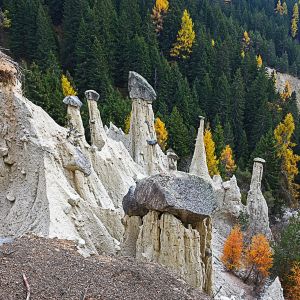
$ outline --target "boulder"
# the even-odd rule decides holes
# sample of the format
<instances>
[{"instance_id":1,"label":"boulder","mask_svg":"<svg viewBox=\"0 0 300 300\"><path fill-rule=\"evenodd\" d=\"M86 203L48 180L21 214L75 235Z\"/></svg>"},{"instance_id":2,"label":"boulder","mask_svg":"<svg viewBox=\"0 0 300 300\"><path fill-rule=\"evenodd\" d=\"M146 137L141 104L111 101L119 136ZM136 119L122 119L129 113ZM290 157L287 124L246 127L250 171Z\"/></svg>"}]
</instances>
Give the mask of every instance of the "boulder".
<instances>
[{"instance_id":1,"label":"boulder","mask_svg":"<svg viewBox=\"0 0 300 300\"><path fill-rule=\"evenodd\" d=\"M217 205L214 191L211 183L199 177L181 172L175 172L171 174L160 174L151 176L138 182L134 191L131 189L127 195L123 199L123 206L125 213L130 216L144 216L148 210L162 212L167 212L176 216L186 223L196 222L203 219L203 216L211 216Z\"/></svg>"},{"instance_id":2,"label":"boulder","mask_svg":"<svg viewBox=\"0 0 300 300\"><path fill-rule=\"evenodd\" d=\"M135 72L131 71L130 73L129 71L129 82L128 80L129 95L131 99L139 99L143 100L150 101L156 100L157 95L152 86L148 83L146 79L144 78L139 74Z\"/></svg>"}]
</instances>

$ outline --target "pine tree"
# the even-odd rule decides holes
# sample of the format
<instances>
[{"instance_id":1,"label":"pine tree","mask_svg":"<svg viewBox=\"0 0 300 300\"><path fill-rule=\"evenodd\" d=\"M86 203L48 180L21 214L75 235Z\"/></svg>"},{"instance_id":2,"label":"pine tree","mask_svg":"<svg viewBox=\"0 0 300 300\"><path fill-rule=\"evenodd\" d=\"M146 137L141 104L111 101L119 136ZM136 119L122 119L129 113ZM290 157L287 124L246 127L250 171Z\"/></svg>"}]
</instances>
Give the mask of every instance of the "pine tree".
<instances>
[{"instance_id":1,"label":"pine tree","mask_svg":"<svg viewBox=\"0 0 300 300\"><path fill-rule=\"evenodd\" d=\"M171 115L168 121L168 131L170 135L169 144L170 146L181 158L186 157L190 154L191 145L191 141L188 129L184 123L183 119L180 114L176 106L175 106L172 111Z\"/></svg>"},{"instance_id":2,"label":"pine tree","mask_svg":"<svg viewBox=\"0 0 300 300\"><path fill-rule=\"evenodd\" d=\"M235 152L238 158L242 157L244 148L244 143L248 141L243 140L244 117L245 105L245 89L242 75L240 69L238 69L234 77L232 87L232 97L230 106L231 110L230 118L232 122L234 136Z\"/></svg>"},{"instance_id":3,"label":"pine tree","mask_svg":"<svg viewBox=\"0 0 300 300\"><path fill-rule=\"evenodd\" d=\"M213 140L212 134L210 129L209 128L205 130L204 135L204 140L206 155L208 169L210 176L219 175L218 164L219 163L215 154L215 144Z\"/></svg>"},{"instance_id":4,"label":"pine tree","mask_svg":"<svg viewBox=\"0 0 300 300\"><path fill-rule=\"evenodd\" d=\"M215 121L215 128L213 132L213 138L215 142L216 148L216 153L217 157L220 157L222 151L225 147L225 143L224 132L223 128L219 120Z\"/></svg>"},{"instance_id":5,"label":"pine tree","mask_svg":"<svg viewBox=\"0 0 300 300\"><path fill-rule=\"evenodd\" d=\"M55 38L53 30L51 26L51 21L49 16L45 8L41 5L39 5L36 20L36 40L37 46L34 57L35 60L42 69L45 70L52 66L48 63L52 61L50 57L53 53L55 56L57 51Z\"/></svg>"},{"instance_id":6,"label":"pine tree","mask_svg":"<svg viewBox=\"0 0 300 300\"><path fill-rule=\"evenodd\" d=\"M170 53L171 57L183 58L184 59L188 58L192 52L192 48L195 41L195 37L196 37L194 29L193 30L194 25L192 20L187 10L185 9L183 13L182 20L181 28L178 33L177 36L176 42L174 43Z\"/></svg>"}]
</instances>

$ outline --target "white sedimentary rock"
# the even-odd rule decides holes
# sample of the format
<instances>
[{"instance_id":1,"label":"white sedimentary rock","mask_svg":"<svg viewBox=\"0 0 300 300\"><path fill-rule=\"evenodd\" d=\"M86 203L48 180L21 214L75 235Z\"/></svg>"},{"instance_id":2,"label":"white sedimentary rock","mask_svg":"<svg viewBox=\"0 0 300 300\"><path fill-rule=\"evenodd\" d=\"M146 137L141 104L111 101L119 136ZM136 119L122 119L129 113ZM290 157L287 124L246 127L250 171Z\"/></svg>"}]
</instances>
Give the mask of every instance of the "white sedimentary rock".
<instances>
[{"instance_id":1,"label":"white sedimentary rock","mask_svg":"<svg viewBox=\"0 0 300 300\"><path fill-rule=\"evenodd\" d=\"M261 298L261 300L284 300L283 291L279 278L277 277L272 284L268 287Z\"/></svg>"},{"instance_id":2,"label":"white sedimentary rock","mask_svg":"<svg viewBox=\"0 0 300 300\"><path fill-rule=\"evenodd\" d=\"M151 262L156 262L168 267L179 274L189 283L194 287L198 287L211 295L212 285L212 272L211 249L211 227L210 218L203 216L203 220L191 225L184 225L179 219L168 213L160 213L155 211L151 211L143 218L135 216L131 217L126 216L125 231L125 240L122 248L124 253L134 256L140 260Z\"/></svg>"},{"instance_id":3,"label":"white sedimentary rock","mask_svg":"<svg viewBox=\"0 0 300 300\"><path fill-rule=\"evenodd\" d=\"M91 140L92 146L96 146L99 150L101 150L105 144L107 137L106 132L105 132L101 118L100 112L97 106L97 102L99 99L99 94L95 91L91 90L87 90L85 93L86 97L88 101L89 115L89 120L91 135Z\"/></svg>"},{"instance_id":4,"label":"white sedimentary rock","mask_svg":"<svg viewBox=\"0 0 300 300\"><path fill-rule=\"evenodd\" d=\"M260 158L255 158L254 161L252 176L250 187L248 194L247 201L247 208L249 216L249 226L250 234L252 235L256 234L261 233L265 235L270 239L272 239L272 234L269 226L268 207L265 199L262 193L261 188L261 183L263 172L263 164L266 162Z\"/></svg>"},{"instance_id":5,"label":"white sedimentary rock","mask_svg":"<svg viewBox=\"0 0 300 300\"><path fill-rule=\"evenodd\" d=\"M27 232L31 232L48 237L56 237L77 240L83 252L116 253L119 249L119 242L123 236L123 226L121 222L122 211L120 208L122 199L130 187L135 184L135 179L143 177L142 169L134 162L122 143L107 138L105 144L99 152L100 144L91 147L86 141L80 113L80 100L76 97L70 97L64 100L68 107L69 128L64 128L56 124L42 109L23 97L18 79L16 65L0 54L0 70L6 72L8 80L0 83L0 232L0 236L17 236ZM92 119L98 124L102 121L97 119L100 115L98 109L93 106L90 110ZM94 132L96 141L98 135Z\"/></svg>"},{"instance_id":6,"label":"white sedimentary rock","mask_svg":"<svg viewBox=\"0 0 300 300\"><path fill-rule=\"evenodd\" d=\"M200 125L198 131L194 153L189 172L191 174L196 175L203 178L208 180L211 181L211 178L208 171L206 156L204 141L204 117L200 116Z\"/></svg>"},{"instance_id":7,"label":"white sedimentary rock","mask_svg":"<svg viewBox=\"0 0 300 300\"><path fill-rule=\"evenodd\" d=\"M129 146L131 155L134 161L141 166L148 175L151 175L168 169L168 165L167 158L162 151L160 147L157 143L157 139L154 124L154 115L152 107L152 101L156 99L156 95L155 92L149 83L140 75L134 72L130 72L129 77L129 94L132 100L132 107L130 127L130 141Z\"/></svg>"}]
</instances>

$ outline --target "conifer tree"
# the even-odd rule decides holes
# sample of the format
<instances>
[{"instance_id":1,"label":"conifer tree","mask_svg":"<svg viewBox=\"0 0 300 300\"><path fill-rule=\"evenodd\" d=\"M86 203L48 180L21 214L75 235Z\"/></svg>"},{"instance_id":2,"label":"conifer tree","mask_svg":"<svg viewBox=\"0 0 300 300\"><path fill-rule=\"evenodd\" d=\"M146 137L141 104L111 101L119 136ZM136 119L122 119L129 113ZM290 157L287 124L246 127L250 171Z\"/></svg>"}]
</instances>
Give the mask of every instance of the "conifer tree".
<instances>
[{"instance_id":1,"label":"conifer tree","mask_svg":"<svg viewBox=\"0 0 300 300\"><path fill-rule=\"evenodd\" d=\"M191 141L188 129L184 123L183 119L180 114L176 106L175 106L172 111L171 115L168 121L168 131L170 135L169 143L171 148L178 154L180 158L187 157L190 153L191 145Z\"/></svg>"},{"instance_id":2,"label":"conifer tree","mask_svg":"<svg viewBox=\"0 0 300 300\"><path fill-rule=\"evenodd\" d=\"M295 262L293 265L293 267L291 269L291 273L288 278L289 280L289 284L287 290L287 292L289 299L294 300L300 299L300 264L299 262Z\"/></svg>"},{"instance_id":3,"label":"conifer tree","mask_svg":"<svg viewBox=\"0 0 300 300\"><path fill-rule=\"evenodd\" d=\"M126 117L124 123L124 132L125 134L129 134L130 130L131 116L131 111Z\"/></svg>"},{"instance_id":4,"label":"conifer tree","mask_svg":"<svg viewBox=\"0 0 300 300\"><path fill-rule=\"evenodd\" d=\"M159 34L163 29L163 19L166 14L167 14L169 7L169 1L167 0L156 0L154 8L153 8L151 17L155 26L156 33Z\"/></svg>"},{"instance_id":5,"label":"conifer tree","mask_svg":"<svg viewBox=\"0 0 300 300\"><path fill-rule=\"evenodd\" d=\"M159 145L162 149L164 152L166 149L168 136L168 132L163 121L158 117L155 120L155 124L154 124L157 137L157 141Z\"/></svg>"},{"instance_id":6,"label":"conifer tree","mask_svg":"<svg viewBox=\"0 0 300 300\"><path fill-rule=\"evenodd\" d=\"M258 55L257 58L257 67L260 68L262 67L263 63L263 61L261 55Z\"/></svg>"},{"instance_id":7,"label":"conifer tree","mask_svg":"<svg viewBox=\"0 0 300 300\"><path fill-rule=\"evenodd\" d=\"M225 147L225 143L224 132L223 128L219 120L215 121L215 128L213 132L213 138L215 142L216 148L216 153L217 157L220 157L222 151Z\"/></svg>"},{"instance_id":8,"label":"conifer tree","mask_svg":"<svg viewBox=\"0 0 300 300\"><path fill-rule=\"evenodd\" d=\"M73 88L70 82L67 77L63 74L62 73L61 81L62 89L64 96L76 96L77 94L76 90Z\"/></svg>"},{"instance_id":9,"label":"conifer tree","mask_svg":"<svg viewBox=\"0 0 300 300\"><path fill-rule=\"evenodd\" d=\"M227 269L231 270L235 269L239 269L241 265L241 261L243 250L243 235L239 226L235 226L231 231L225 242L223 252L221 259Z\"/></svg>"},{"instance_id":10,"label":"conifer tree","mask_svg":"<svg viewBox=\"0 0 300 300\"><path fill-rule=\"evenodd\" d=\"M219 163L215 154L215 143L214 143L211 131L209 128L207 128L204 133L204 140L206 155L207 161L207 165L210 176L219 175L218 164Z\"/></svg>"},{"instance_id":11,"label":"conifer tree","mask_svg":"<svg viewBox=\"0 0 300 300\"><path fill-rule=\"evenodd\" d=\"M293 204L296 205L298 204L298 199L297 201L298 195L299 185L295 183L295 176L297 176L299 172L297 164L300 160L300 155L294 154L293 149L296 145L291 140L293 134L295 129L294 119L291 113L288 113L285 118L284 121L279 124L274 131L274 135L277 142L278 151L277 153L278 157L282 159L282 170L286 178L291 196L293 197Z\"/></svg>"},{"instance_id":12,"label":"conifer tree","mask_svg":"<svg viewBox=\"0 0 300 300\"><path fill-rule=\"evenodd\" d=\"M176 42L174 43L170 53L171 57L183 58L184 59L188 58L192 52L192 48L195 41L196 34L193 28L194 26L193 22L187 10L185 9L183 13L182 19L181 28L178 33L177 36Z\"/></svg>"},{"instance_id":13,"label":"conifer tree","mask_svg":"<svg viewBox=\"0 0 300 300\"><path fill-rule=\"evenodd\" d=\"M291 24L291 34L293 38L295 38L298 32L299 15L299 12L298 5L296 2L293 8L293 12Z\"/></svg>"},{"instance_id":14,"label":"conifer tree","mask_svg":"<svg viewBox=\"0 0 300 300\"><path fill-rule=\"evenodd\" d=\"M272 250L268 241L266 237L262 234L258 234L252 237L251 243L246 253L246 260L250 269L247 278L244 280L247 281L253 271L256 276L256 283L260 282L269 275L269 271L273 264L273 255Z\"/></svg>"},{"instance_id":15,"label":"conifer tree","mask_svg":"<svg viewBox=\"0 0 300 300\"><path fill-rule=\"evenodd\" d=\"M231 178L233 174L237 167L233 158L233 153L231 147L228 145L227 144L221 153L220 160L220 167L221 171L226 179L229 178Z\"/></svg>"}]
</instances>

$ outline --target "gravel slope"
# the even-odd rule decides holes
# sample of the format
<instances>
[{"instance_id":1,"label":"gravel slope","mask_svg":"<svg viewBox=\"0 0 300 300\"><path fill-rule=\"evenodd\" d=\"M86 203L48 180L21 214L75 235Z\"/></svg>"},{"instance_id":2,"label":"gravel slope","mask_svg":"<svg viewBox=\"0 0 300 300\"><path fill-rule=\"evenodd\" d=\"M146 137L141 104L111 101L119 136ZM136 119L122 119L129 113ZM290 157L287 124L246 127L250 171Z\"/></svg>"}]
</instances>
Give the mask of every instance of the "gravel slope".
<instances>
[{"instance_id":1,"label":"gravel slope","mask_svg":"<svg viewBox=\"0 0 300 300\"><path fill-rule=\"evenodd\" d=\"M23 237L9 244L0 245L0 300L7 300L26 299L26 290L23 280L23 273L27 278L30 286L31 294L30 300L72 299L76 300L109 299L125 299L146 300L157 299L163 300L188 299L211 299L199 291L192 288L167 270L156 264L145 264L126 257L111 257L97 256L85 258L78 254L72 242L66 241L45 239L31 236L32 237Z\"/></svg>"}]
</instances>

